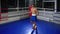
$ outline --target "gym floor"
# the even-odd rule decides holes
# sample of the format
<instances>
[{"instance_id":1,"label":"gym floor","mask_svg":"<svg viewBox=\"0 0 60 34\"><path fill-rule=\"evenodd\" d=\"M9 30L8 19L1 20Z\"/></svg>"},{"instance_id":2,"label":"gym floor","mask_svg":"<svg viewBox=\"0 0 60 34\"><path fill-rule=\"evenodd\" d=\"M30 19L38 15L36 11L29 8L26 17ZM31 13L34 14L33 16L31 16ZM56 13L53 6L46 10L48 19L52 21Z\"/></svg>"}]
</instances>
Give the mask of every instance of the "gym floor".
<instances>
[{"instance_id":1,"label":"gym floor","mask_svg":"<svg viewBox=\"0 0 60 34\"><path fill-rule=\"evenodd\" d=\"M32 22L31 24L29 17L28 19L20 20L19 20L5 24L1 24L0 27L0 34L31 34L33 30L32 27ZM53 23L41 20L37 20L36 22L37 26L37 34L56 34L60 34L60 25L58 24ZM32 34L36 34L35 32Z\"/></svg>"}]
</instances>

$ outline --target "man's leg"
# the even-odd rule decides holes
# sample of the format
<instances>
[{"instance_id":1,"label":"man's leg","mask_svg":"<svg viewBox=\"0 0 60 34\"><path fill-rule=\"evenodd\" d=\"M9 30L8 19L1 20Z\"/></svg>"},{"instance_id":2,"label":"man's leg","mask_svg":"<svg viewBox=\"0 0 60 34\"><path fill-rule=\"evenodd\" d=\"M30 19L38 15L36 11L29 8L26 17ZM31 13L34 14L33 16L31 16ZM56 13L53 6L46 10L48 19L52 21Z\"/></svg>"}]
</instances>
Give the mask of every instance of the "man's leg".
<instances>
[{"instance_id":1,"label":"man's leg","mask_svg":"<svg viewBox=\"0 0 60 34\"><path fill-rule=\"evenodd\" d=\"M31 33L32 34L34 33L34 29Z\"/></svg>"},{"instance_id":2,"label":"man's leg","mask_svg":"<svg viewBox=\"0 0 60 34\"><path fill-rule=\"evenodd\" d=\"M36 27L36 34L38 34L38 31Z\"/></svg>"},{"instance_id":3,"label":"man's leg","mask_svg":"<svg viewBox=\"0 0 60 34\"><path fill-rule=\"evenodd\" d=\"M31 16L30 18L30 22L34 23L32 22L36 21L35 18L35 17L36 16Z\"/></svg>"}]
</instances>

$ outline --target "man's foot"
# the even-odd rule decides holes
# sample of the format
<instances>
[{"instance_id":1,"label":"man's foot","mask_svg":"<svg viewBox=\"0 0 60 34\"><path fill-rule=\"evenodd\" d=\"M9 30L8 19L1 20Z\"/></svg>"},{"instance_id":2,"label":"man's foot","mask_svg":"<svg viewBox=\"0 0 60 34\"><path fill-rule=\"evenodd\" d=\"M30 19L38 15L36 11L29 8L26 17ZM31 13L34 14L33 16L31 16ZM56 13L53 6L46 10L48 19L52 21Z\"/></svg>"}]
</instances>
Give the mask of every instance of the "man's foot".
<instances>
[{"instance_id":1,"label":"man's foot","mask_svg":"<svg viewBox=\"0 0 60 34\"><path fill-rule=\"evenodd\" d=\"M35 26L34 25L33 30L36 30L37 28L37 26Z\"/></svg>"},{"instance_id":2,"label":"man's foot","mask_svg":"<svg viewBox=\"0 0 60 34\"><path fill-rule=\"evenodd\" d=\"M36 24L34 22L33 27L33 29L36 30L37 28Z\"/></svg>"}]
</instances>

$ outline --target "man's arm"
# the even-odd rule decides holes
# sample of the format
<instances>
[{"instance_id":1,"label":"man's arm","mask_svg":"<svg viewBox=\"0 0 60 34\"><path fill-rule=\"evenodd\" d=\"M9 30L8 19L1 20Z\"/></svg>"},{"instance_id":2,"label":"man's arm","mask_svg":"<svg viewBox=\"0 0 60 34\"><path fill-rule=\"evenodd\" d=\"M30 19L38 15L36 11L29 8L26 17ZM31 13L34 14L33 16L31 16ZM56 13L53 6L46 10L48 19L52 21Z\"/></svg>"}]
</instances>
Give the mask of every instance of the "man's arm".
<instances>
[{"instance_id":1,"label":"man's arm","mask_svg":"<svg viewBox=\"0 0 60 34\"><path fill-rule=\"evenodd\" d=\"M39 13L36 7L36 14L39 15Z\"/></svg>"}]
</instances>

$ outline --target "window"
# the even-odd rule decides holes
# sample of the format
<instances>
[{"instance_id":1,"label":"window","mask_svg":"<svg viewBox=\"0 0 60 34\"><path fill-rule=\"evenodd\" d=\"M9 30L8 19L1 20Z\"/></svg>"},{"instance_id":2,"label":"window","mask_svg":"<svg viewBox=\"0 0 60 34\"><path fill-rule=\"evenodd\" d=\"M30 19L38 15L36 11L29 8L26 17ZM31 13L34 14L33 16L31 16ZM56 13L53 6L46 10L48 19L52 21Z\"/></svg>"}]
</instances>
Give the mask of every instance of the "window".
<instances>
[{"instance_id":1,"label":"window","mask_svg":"<svg viewBox=\"0 0 60 34\"><path fill-rule=\"evenodd\" d=\"M60 12L60 0L57 0L57 12Z\"/></svg>"},{"instance_id":2,"label":"window","mask_svg":"<svg viewBox=\"0 0 60 34\"><path fill-rule=\"evenodd\" d=\"M55 7L54 2L44 2L44 9L45 7L47 11L54 11L54 5Z\"/></svg>"},{"instance_id":3,"label":"window","mask_svg":"<svg viewBox=\"0 0 60 34\"><path fill-rule=\"evenodd\" d=\"M29 5L29 0L25 0L25 7L28 7Z\"/></svg>"},{"instance_id":4,"label":"window","mask_svg":"<svg viewBox=\"0 0 60 34\"><path fill-rule=\"evenodd\" d=\"M1 8L7 8L8 7L7 2L7 0L1 0Z\"/></svg>"},{"instance_id":5,"label":"window","mask_svg":"<svg viewBox=\"0 0 60 34\"><path fill-rule=\"evenodd\" d=\"M8 2L7 4L8 0L1 0L1 13L9 12L8 11Z\"/></svg>"},{"instance_id":6,"label":"window","mask_svg":"<svg viewBox=\"0 0 60 34\"><path fill-rule=\"evenodd\" d=\"M42 8L42 1L44 0L36 0L36 7L38 7Z\"/></svg>"},{"instance_id":7,"label":"window","mask_svg":"<svg viewBox=\"0 0 60 34\"><path fill-rule=\"evenodd\" d=\"M19 7L28 7L29 5L29 0L19 0Z\"/></svg>"},{"instance_id":8,"label":"window","mask_svg":"<svg viewBox=\"0 0 60 34\"><path fill-rule=\"evenodd\" d=\"M19 0L19 7L25 7L25 0Z\"/></svg>"},{"instance_id":9,"label":"window","mask_svg":"<svg viewBox=\"0 0 60 34\"><path fill-rule=\"evenodd\" d=\"M27 8L29 5L29 0L19 0L19 7L22 9L18 9L21 11L22 10L28 10L28 8Z\"/></svg>"},{"instance_id":10,"label":"window","mask_svg":"<svg viewBox=\"0 0 60 34\"><path fill-rule=\"evenodd\" d=\"M44 8L53 8L54 10L54 2L44 2Z\"/></svg>"},{"instance_id":11,"label":"window","mask_svg":"<svg viewBox=\"0 0 60 34\"><path fill-rule=\"evenodd\" d=\"M17 0L8 0L8 8L16 8L17 6Z\"/></svg>"},{"instance_id":12,"label":"window","mask_svg":"<svg viewBox=\"0 0 60 34\"><path fill-rule=\"evenodd\" d=\"M42 0L45 1L56 1L54 0Z\"/></svg>"}]
</instances>

